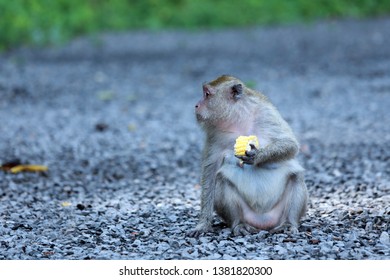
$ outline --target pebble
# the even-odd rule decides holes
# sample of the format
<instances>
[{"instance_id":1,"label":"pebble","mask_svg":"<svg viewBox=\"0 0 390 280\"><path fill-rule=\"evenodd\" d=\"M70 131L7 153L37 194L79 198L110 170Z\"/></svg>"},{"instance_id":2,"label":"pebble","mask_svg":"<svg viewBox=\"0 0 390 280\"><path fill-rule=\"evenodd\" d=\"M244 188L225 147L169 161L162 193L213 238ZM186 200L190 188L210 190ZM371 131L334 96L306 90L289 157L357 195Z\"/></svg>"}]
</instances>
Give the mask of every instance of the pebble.
<instances>
[{"instance_id":1,"label":"pebble","mask_svg":"<svg viewBox=\"0 0 390 280\"><path fill-rule=\"evenodd\" d=\"M388 245L388 246L390 245L390 241L389 234L386 232L382 232L379 238L379 241L384 245Z\"/></svg>"}]
</instances>

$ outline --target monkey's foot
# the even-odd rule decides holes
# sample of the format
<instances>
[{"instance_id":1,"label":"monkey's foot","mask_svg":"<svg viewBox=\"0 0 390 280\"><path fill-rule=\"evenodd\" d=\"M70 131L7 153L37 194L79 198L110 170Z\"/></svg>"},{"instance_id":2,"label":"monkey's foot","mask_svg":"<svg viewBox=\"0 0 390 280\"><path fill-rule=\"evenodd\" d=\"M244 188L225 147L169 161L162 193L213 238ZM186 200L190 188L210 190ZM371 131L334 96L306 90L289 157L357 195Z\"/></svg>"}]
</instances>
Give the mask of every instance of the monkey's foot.
<instances>
[{"instance_id":1,"label":"monkey's foot","mask_svg":"<svg viewBox=\"0 0 390 280\"><path fill-rule=\"evenodd\" d=\"M187 235L188 237L197 238L205 233L205 231L201 230L192 230L188 232L187 231Z\"/></svg>"},{"instance_id":2,"label":"monkey's foot","mask_svg":"<svg viewBox=\"0 0 390 280\"><path fill-rule=\"evenodd\" d=\"M289 233L292 234L298 234L299 232L298 228L294 225L290 225L289 229L288 230Z\"/></svg>"},{"instance_id":3,"label":"monkey's foot","mask_svg":"<svg viewBox=\"0 0 390 280\"><path fill-rule=\"evenodd\" d=\"M257 233L258 231L259 230L247 224L241 223L243 224L239 224L232 228L232 234L235 236L244 236L250 234Z\"/></svg>"},{"instance_id":4,"label":"monkey's foot","mask_svg":"<svg viewBox=\"0 0 390 280\"><path fill-rule=\"evenodd\" d=\"M271 233L282 233L294 234L298 234L299 232L298 227L294 225L289 225L283 224L270 230Z\"/></svg>"},{"instance_id":5,"label":"monkey's foot","mask_svg":"<svg viewBox=\"0 0 390 280\"><path fill-rule=\"evenodd\" d=\"M211 231L211 227L207 226L200 226L200 225L195 228L195 229L188 232L187 231L187 236L190 237L196 238L206 233Z\"/></svg>"}]
</instances>

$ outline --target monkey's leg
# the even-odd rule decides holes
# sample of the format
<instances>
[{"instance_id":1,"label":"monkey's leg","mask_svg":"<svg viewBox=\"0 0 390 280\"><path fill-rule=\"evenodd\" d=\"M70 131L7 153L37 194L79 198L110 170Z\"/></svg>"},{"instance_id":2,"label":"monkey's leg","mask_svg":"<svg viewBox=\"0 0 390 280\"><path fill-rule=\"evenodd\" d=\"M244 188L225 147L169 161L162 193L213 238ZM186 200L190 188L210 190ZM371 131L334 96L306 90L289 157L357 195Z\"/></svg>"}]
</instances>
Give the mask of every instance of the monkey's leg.
<instances>
[{"instance_id":1,"label":"monkey's leg","mask_svg":"<svg viewBox=\"0 0 390 280\"><path fill-rule=\"evenodd\" d=\"M223 202L216 205L222 205L221 210L217 211L230 225L235 235L240 234L245 234L260 230L269 230L278 225L284 208L285 202L283 196L287 179L283 179L289 174L281 169L272 168L270 169L264 168L260 169L252 166L241 167L237 166L237 160L231 156L226 156L222 166L218 173L218 191L216 197Z\"/></svg>"},{"instance_id":2,"label":"monkey's leg","mask_svg":"<svg viewBox=\"0 0 390 280\"><path fill-rule=\"evenodd\" d=\"M233 193L229 193L231 200L225 200L226 203L229 203L227 209L224 209L223 214L224 215L228 214L228 217L224 219L227 220L232 230L233 235L244 235L257 232L260 230L271 230L279 225L282 221L281 219L283 211L285 207L285 200L283 199L273 208L269 211L265 213L258 213L251 209L241 196L235 191Z\"/></svg>"},{"instance_id":3,"label":"monkey's leg","mask_svg":"<svg viewBox=\"0 0 390 280\"><path fill-rule=\"evenodd\" d=\"M232 230L233 235L244 235L252 233L257 232L257 229L256 229L245 222L243 218L243 209L249 209L249 207L239 194L236 189L231 182L224 178L222 174L218 174L216 182L216 190L215 205L215 209L219 216L221 216L230 227Z\"/></svg>"},{"instance_id":4,"label":"monkey's leg","mask_svg":"<svg viewBox=\"0 0 390 280\"><path fill-rule=\"evenodd\" d=\"M246 204L243 204L243 218L248 224L256 228L273 231L280 229L286 221L295 229L298 227L299 220L305 210L305 205L307 196L302 174L290 174L288 180L284 183L283 188L284 190L276 204L268 211L260 213L254 211L249 207L245 208Z\"/></svg>"},{"instance_id":5,"label":"monkey's leg","mask_svg":"<svg viewBox=\"0 0 390 280\"><path fill-rule=\"evenodd\" d=\"M290 196L290 200L288 202L286 206L286 221L290 224L290 228L291 232L298 233L299 221L303 215L304 216L306 212L308 195L307 188L304 179L303 173L299 173L297 174L293 174L291 175L287 185L287 189L291 192Z\"/></svg>"},{"instance_id":6,"label":"monkey's leg","mask_svg":"<svg viewBox=\"0 0 390 280\"><path fill-rule=\"evenodd\" d=\"M292 227L293 230L298 228L299 219L304 211L306 197L302 185L298 185L298 190L295 184L300 181L293 180L289 180L283 193L279 201L269 211L261 213L256 212L248 205L244 199L238 192L235 186L229 181L225 179L221 180L218 180L216 198L216 211L230 226L234 235L244 235L256 232L259 230L267 230L274 231L280 229L287 220Z\"/></svg>"}]
</instances>

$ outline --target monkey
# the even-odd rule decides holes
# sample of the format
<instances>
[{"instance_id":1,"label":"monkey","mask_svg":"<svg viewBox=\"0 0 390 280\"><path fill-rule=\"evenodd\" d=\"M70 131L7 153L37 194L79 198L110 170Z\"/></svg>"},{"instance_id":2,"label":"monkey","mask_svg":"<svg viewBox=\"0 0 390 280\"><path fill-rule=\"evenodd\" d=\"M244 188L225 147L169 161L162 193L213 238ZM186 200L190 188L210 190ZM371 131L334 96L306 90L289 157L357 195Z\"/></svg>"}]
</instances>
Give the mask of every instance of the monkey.
<instances>
[{"instance_id":1,"label":"monkey","mask_svg":"<svg viewBox=\"0 0 390 280\"><path fill-rule=\"evenodd\" d=\"M223 75L212 81L203 85L203 98L196 104L195 109L196 120L205 133L205 143L201 163L201 208L199 221L195 229L187 233L192 237L197 237L204 233L211 231L214 210L229 226L233 235L245 235L255 233L261 230L267 230L273 232L280 230L289 224L290 230L294 233L298 232L299 222L307 210L308 193L304 178L304 168L298 163L297 156L299 149L299 144L289 125L282 117L276 108L265 95L248 87L240 79L227 75ZM241 135L257 135L259 144L258 148L251 144L251 149L246 151L245 155L241 156L234 155L234 148L235 139Z\"/></svg>"}]
</instances>

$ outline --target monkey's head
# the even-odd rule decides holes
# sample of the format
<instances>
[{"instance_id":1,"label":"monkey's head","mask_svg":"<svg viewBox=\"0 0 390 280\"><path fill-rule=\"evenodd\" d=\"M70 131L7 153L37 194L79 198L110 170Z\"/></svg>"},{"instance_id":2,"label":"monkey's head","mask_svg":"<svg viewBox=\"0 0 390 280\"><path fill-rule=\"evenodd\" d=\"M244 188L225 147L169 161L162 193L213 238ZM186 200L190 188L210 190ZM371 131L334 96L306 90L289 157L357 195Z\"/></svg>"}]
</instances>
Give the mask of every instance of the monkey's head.
<instances>
[{"instance_id":1,"label":"monkey's head","mask_svg":"<svg viewBox=\"0 0 390 280\"><path fill-rule=\"evenodd\" d=\"M203 84L203 98L195 105L195 111L197 120L202 126L206 128L208 127L219 128L232 125L241 120L248 113L255 94L255 92L245 87L242 81L232 76L224 75L211 82Z\"/></svg>"}]
</instances>

